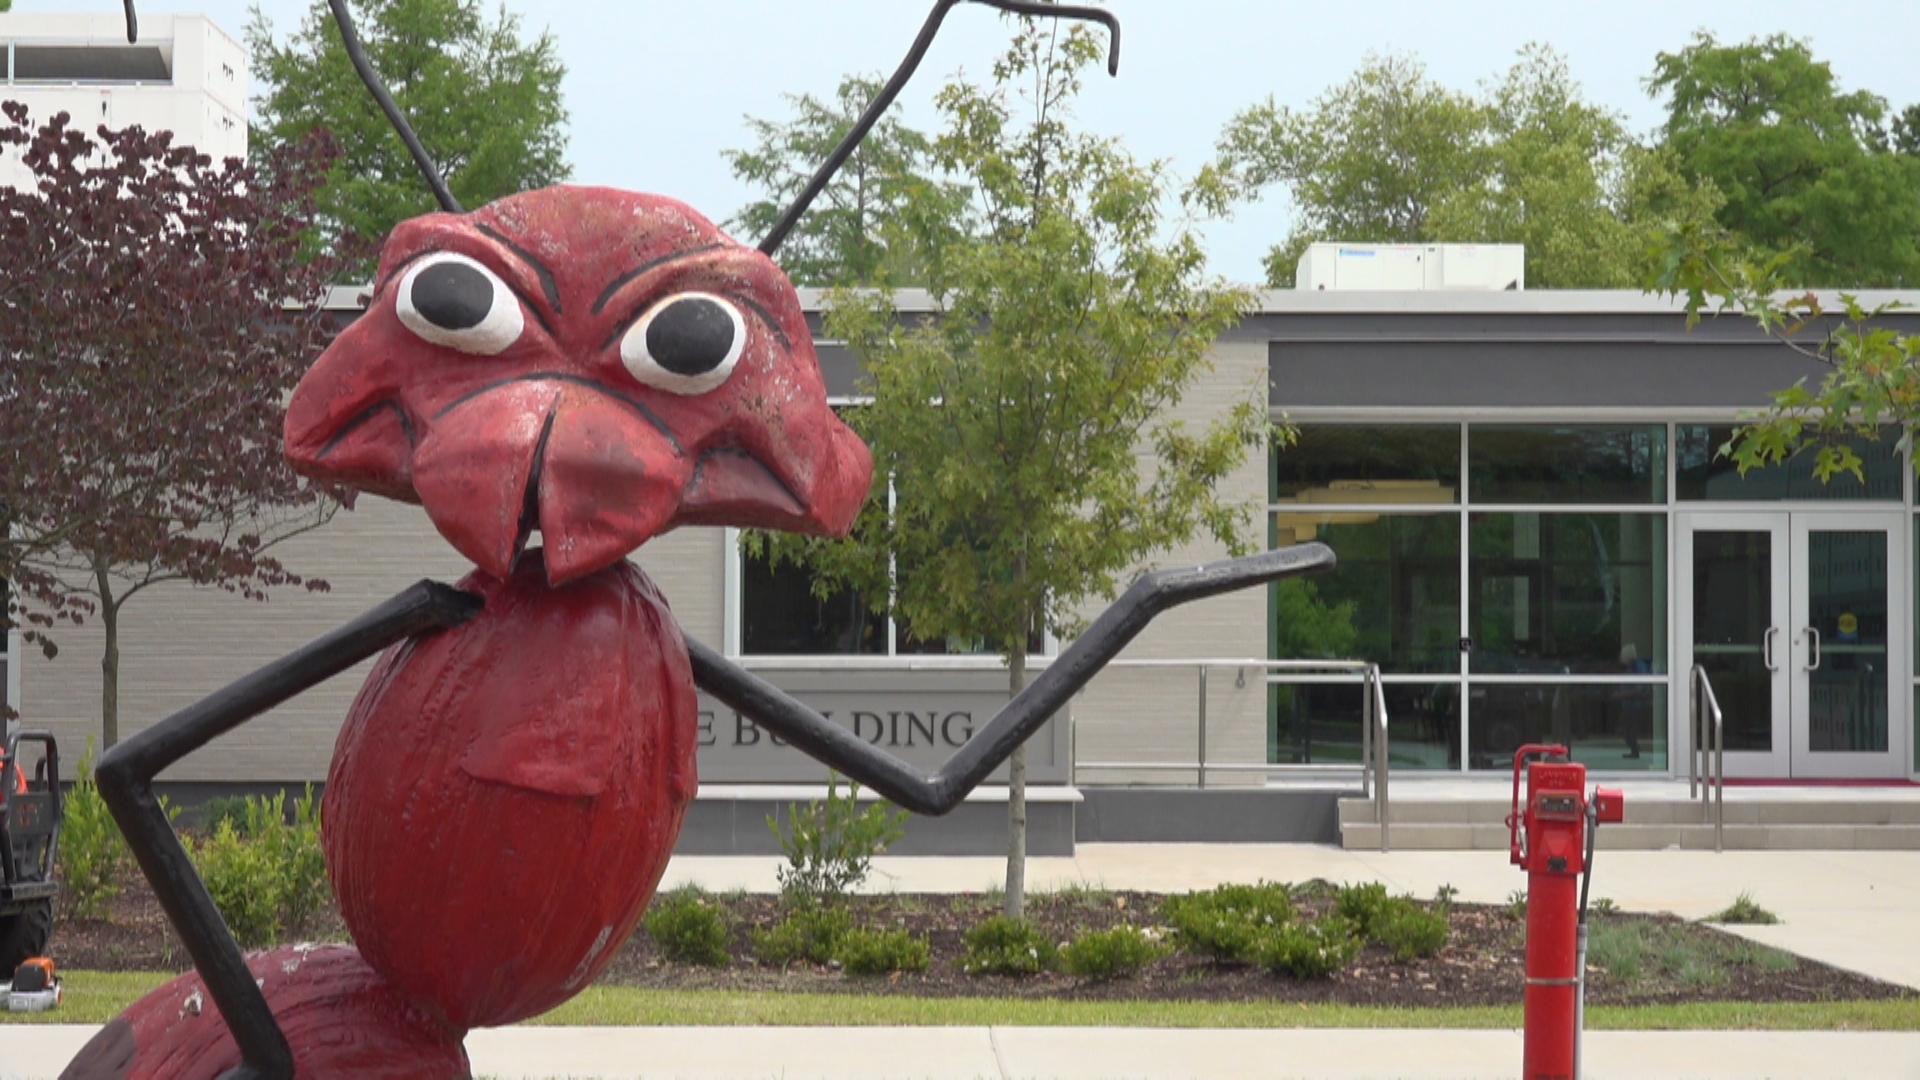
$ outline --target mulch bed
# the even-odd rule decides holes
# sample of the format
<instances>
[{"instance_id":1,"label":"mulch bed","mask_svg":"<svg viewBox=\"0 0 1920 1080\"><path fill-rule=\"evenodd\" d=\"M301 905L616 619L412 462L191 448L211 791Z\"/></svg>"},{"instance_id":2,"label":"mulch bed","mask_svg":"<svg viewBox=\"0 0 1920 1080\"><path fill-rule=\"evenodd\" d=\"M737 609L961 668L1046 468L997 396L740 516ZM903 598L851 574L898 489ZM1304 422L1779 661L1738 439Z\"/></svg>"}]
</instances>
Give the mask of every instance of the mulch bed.
<instances>
[{"instance_id":1,"label":"mulch bed","mask_svg":"<svg viewBox=\"0 0 1920 1080\"><path fill-rule=\"evenodd\" d=\"M779 897L752 895L715 897L733 925L732 963L717 969L667 962L645 932L635 934L599 981L603 984L665 989L711 989L798 993L844 993L1108 1000L1277 1001L1413 1007L1511 1005L1521 1002L1524 924L1501 906L1456 904L1450 908L1450 943L1433 957L1399 963L1381 946L1368 945L1348 968L1324 980L1294 980L1244 966L1216 964L1177 953L1161 959L1137 976L1100 982L1054 973L1022 978L969 975L959 969L965 930L999 911L998 899L977 894L862 896L850 902L857 924L875 929L904 928L929 940L932 964L926 973L854 978L830 967L801 963L778 968L753 960L748 929L773 925L784 915ZM1794 1002L1899 998L1911 990L1803 959L1784 970L1729 968L1716 978L1683 982L1643 970L1629 983L1596 966L1589 974L1588 1002L1595 1005L1658 1004L1707 1001ZM135 881L111 902L108 920L59 920L50 951L65 969L184 971L189 961L143 881ZM1082 932L1128 923L1153 927L1160 897L1138 892L1070 892L1029 897L1028 915L1050 940L1065 941ZM1706 945L1725 944L1729 934L1664 915L1596 914L1594 926L1654 922ZM345 939L344 929L330 909L307 934L317 940ZM1330 904L1324 892L1299 903L1302 914L1317 915Z\"/></svg>"}]
</instances>

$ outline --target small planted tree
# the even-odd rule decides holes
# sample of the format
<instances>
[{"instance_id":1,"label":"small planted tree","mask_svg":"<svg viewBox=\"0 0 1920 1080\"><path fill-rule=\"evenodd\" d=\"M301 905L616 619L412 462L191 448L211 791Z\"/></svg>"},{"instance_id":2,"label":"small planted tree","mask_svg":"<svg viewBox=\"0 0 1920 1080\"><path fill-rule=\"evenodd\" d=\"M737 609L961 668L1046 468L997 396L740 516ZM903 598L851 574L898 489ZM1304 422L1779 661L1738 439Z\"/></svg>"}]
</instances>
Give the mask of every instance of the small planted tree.
<instances>
[{"instance_id":1,"label":"small planted tree","mask_svg":"<svg viewBox=\"0 0 1920 1080\"><path fill-rule=\"evenodd\" d=\"M75 130L64 113L35 128L19 103L6 103L0 146L20 153L34 185L0 192L0 404L7 416L0 454L0 576L9 582L7 619L24 622L50 656L52 627L97 616L104 630L102 739L109 748L118 740L118 617L130 598L164 581L218 586L259 600L277 585L325 586L297 576L269 554L276 543L325 522L336 504L326 493L291 473L280 452L283 400L328 337L318 307L337 263L297 257L331 153L324 138L287 146L266 178L235 160L219 165L161 132Z\"/></svg>"},{"instance_id":2,"label":"small planted tree","mask_svg":"<svg viewBox=\"0 0 1920 1080\"><path fill-rule=\"evenodd\" d=\"M991 86L954 81L937 98L944 125L934 142L933 163L970 192L970 201L956 208L936 185L913 186L883 225L890 254L907 260L944 313L940 319L903 327L881 293L836 293L827 332L847 341L865 365L871 402L848 411L847 419L873 451L877 482L849 542L753 535L747 547L808 566L821 596L851 586L922 641L998 653L1007 663L1011 694L1025 687L1029 645L1046 633L1073 635L1082 602L1111 594L1142 561L1206 531L1236 548L1246 511L1221 500L1214 488L1266 436L1267 422L1253 391L1214 426L1190 430L1167 416L1208 368L1207 349L1251 298L1206 276L1202 251L1190 232L1162 216L1170 180L1161 166L1137 163L1115 142L1070 127L1082 70L1100 56L1101 44L1083 29L1029 23L995 67ZM1018 918L1024 899L1025 759L1017 750L1011 759L1006 912Z\"/></svg>"}]
</instances>

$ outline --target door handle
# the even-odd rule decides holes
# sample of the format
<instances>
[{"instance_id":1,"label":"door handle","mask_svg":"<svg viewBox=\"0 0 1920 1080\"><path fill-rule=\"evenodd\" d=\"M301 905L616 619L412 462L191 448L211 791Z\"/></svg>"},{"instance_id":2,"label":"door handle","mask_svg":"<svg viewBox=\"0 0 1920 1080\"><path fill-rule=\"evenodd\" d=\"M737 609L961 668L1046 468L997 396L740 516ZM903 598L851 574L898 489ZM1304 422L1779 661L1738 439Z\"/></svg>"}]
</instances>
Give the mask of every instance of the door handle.
<instances>
[{"instance_id":1,"label":"door handle","mask_svg":"<svg viewBox=\"0 0 1920 1080\"><path fill-rule=\"evenodd\" d=\"M1816 671L1820 668L1821 658L1820 646L1821 640L1818 631L1810 626L1805 628L1809 638L1810 664L1804 669L1809 672Z\"/></svg>"},{"instance_id":2,"label":"door handle","mask_svg":"<svg viewBox=\"0 0 1920 1080\"><path fill-rule=\"evenodd\" d=\"M1773 641L1779 630L1778 626L1769 626L1763 637L1763 663L1766 669L1771 672L1779 670L1773 651Z\"/></svg>"}]
</instances>

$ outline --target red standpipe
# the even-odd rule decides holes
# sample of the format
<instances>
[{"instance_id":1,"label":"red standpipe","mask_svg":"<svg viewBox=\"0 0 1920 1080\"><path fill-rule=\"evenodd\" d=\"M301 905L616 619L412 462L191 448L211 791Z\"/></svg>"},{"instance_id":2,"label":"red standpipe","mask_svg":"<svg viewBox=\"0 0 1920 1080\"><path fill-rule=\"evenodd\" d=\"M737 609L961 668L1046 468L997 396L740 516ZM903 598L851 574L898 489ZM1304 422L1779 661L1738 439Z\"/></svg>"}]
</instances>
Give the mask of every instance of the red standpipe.
<instances>
[{"instance_id":1,"label":"red standpipe","mask_svg":"<svg viewBox=\"0 0 1920 1080\"><path fill-rule=\"evenodd\" d=\"M1583 917L1579 879L1586 871L1590 805L1584 793L1586 767L1567 760L1567 749L1560 745L1529 744L1515 754L1513 809L1509 816L1511 861L1528 873L1524 1008L1523 1080L1576 1080L1582 982L1579 932ZM1619 821L1622 801L1618 792L1595 790L1595 820ZM1520 777L1524 770L1527 779L1525 809L1520 804Z\"/></svg>"}]
</instances>

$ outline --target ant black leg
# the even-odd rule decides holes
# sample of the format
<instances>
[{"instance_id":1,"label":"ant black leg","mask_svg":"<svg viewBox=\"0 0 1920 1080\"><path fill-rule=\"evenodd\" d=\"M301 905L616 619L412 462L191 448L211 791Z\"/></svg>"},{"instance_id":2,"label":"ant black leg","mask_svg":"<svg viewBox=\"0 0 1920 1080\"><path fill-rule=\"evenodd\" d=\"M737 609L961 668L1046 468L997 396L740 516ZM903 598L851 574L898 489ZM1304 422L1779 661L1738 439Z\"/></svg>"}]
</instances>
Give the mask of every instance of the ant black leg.
<instances>
[{"instance_id":1,"label":"ant black leg","mask_svg":"<svg viewBox=\"0 0 1920 1080\"><path fill-rule=\"evenodd\" d=\"M1330 571L1336 562L1333 552L1322 544L1310 543L1195 567L1155 571L1138 580L1069 647L931 776L875 747L700 642L686 638L696 684L732 708L819 761L855 779L907 809L931 816L949 812L1092 678L1160 613L1180 604L1292 576Z\"/></svg>"},{"instance_id":2,"label":"ant black leg","mask_svg":"<svg viewBox=\"0 0 1920 1080\"><path fill-rule=\"evenodd\" d=\"M292 1052L244 958L152 790L152 779L167 766L261 713L409 637L458 626L480 612L480 598L434 581L422 581L371 611L111 748L101 759L94 774L100 792L241 1049L243 1063L220 1080L288 1080L296 1069Z\"/></svg>"}]
</instances>

